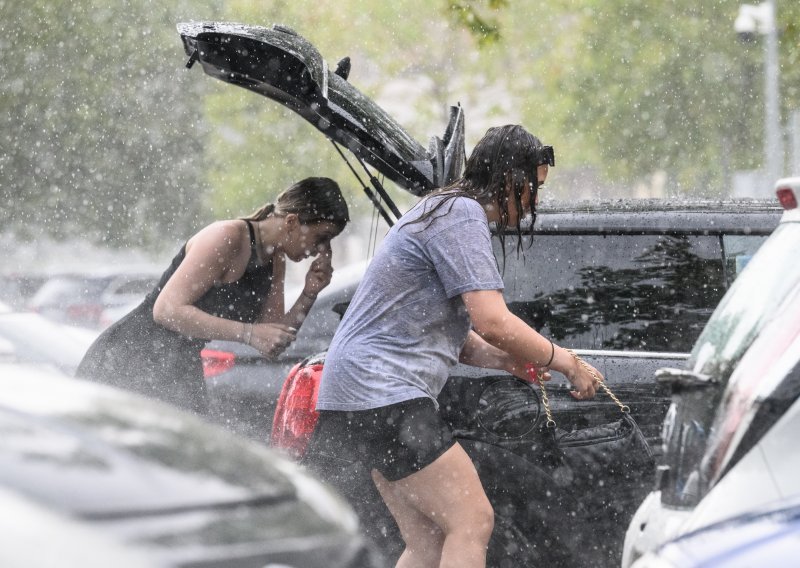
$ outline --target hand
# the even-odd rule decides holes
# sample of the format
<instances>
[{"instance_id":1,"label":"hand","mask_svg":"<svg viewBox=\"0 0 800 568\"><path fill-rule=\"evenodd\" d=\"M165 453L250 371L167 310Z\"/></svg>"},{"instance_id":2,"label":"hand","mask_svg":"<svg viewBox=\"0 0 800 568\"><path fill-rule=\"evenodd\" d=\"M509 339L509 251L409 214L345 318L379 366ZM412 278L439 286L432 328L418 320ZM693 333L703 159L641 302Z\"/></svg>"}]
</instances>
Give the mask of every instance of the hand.
<instances>
[{"instance_id":1,"label":"hand","mask_svg":"<svg viewBox=\"0 0 800 568\"><path fill-rule=\"evenodd\" d=\"M581 359L576 355L570 351L575 363L575 371L566 375L568 379L576 389L569 392L576 400L586 400L594 397L599 383L605 378L598 370Z\"/></svg>"},{"instance_id":2,"label":"hand","mask_svg":"<svg viewBox=\"0 0 800 568\"><path fill-rule=\"evenodd\" d=\"M252 333L249 344L254 347L264 355L269 358L275 358L287 348L296 338L296 329L283 324L269 323L265 324L252 324Z\"/></svg>"},{"instance_id":3,"label":"hand","mask_svg":"<svg viewBox=\"0 0 800 568\"><path fill-rule=\"evenodd\" d=\"M332 276L333 269L331 264L332 258L332 252L329 246L326 246L312 263L306 275L305 284L303 294L315 299L317 294L330 283Z\"/></svg>"}]
</instances>

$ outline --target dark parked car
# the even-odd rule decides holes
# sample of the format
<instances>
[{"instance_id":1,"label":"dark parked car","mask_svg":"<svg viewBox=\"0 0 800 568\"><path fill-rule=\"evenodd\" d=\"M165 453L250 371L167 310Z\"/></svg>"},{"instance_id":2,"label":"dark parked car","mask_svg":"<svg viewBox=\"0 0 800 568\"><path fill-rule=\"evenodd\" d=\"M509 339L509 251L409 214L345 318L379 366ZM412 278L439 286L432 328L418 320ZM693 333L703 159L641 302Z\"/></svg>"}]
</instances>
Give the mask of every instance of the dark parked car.
<instances>
[{"instance_id":1,"label":"dark parked car","mask_svg":"<svg viewBox=\"0 0 800 568\"><path fill-rule=\"evenodd\" d=\"M504 296L512 311L558 343L572 348L603 372L615 393L627 404L657 454L660 450L661 426L670 401L669 388L655 381L654 372L661 367L681 365L727 287L779 220L777 209L757 204L731 203L681 205L648 201L637 205L614 203L581 206L543 207L537 218L532 247L505 257ZM625 526L637 503L633 496L615 506L615 495L608 494L608 518L596 521L609 531L591 529L597 537L589 557L573 557L570 551L584 550L587 530L571 528L573 515L580 514L580 504L567 495L575 489L558 485L534 465L544 419L540 393L531 385L497 371L456 366L439 398L441 412L475 462L501 524L510 525L507 549L514 548L518 564L557 560L566 565L613 565L618 562ZM274 419L273 442L294 452L301 449L314 424L307 411L313 409L314 391L307 383L318 379L324 353L309 358L290 375ZM566 430L613 421L619 412L613 402L599 394L593 401L577 402L568 394L569 383L557 374L547 391L557 424ZM648 475L635 494L643 499L653 479ZM343 294L327 304L345 306L350 297ZM515 237L507 237L506 250L513 250ZM354 484L353 495L363 494L363 485ZM551 549L542 552L543 542L553 543Z\"/></svg>"},{"instance_id":2,"label":"dark parked car","mask_svg":"<svg viewBox=\"0 0 800 568\"><path fill-rule=\"evenodd\" d=\"M4 538L0 557L14 560L6 566L38 566L48 557L51 565L98 566L106 558L106 566L235 567L294 566L308 568L370 568L378 565L358 530L357 518L345 501L292 463L263 447L166 405L111 388L18 365L0 365L0 503L16 505L4 511L3 516L18 513L11 539ZM39 535L37 547L29 547L31 533Z\"/></svg>"},{"instance_id":3,"label":"dark parked car","mask_svg":"<svg viewBox=\"0 0 800 568\"><path fill-rule=\"evenodd\" d=\"M500 260L506 286L504 295L513 311L544 334L575 350L602 372L653 443L659 439L660 426L669 403L669 390L653 381L655 369L681 363L728 286L778 222L781 210L775 203L753 202L620 201L589 204L542 205L533 230L533 245L516 254L514 236L500 235L510 253ZM531 463L543 423L540 396L532 386L502 373L458 366L440 396L441 412L474 460L495 509L497 521L490 557L494 565L570 564L583 566L610 565L618 562L624 528L635 504L610 495L604 518L589 518L581 508L580 493L555 481ZM330 70L313 45L285 27L262 28L232 24L198 23L179 25L190 65L198 61L209 75L253 91L286 105L367 164L407 191L420 196L458 177L464 164L463 109L454 106L443 138L433 137L427 151L381 109L347 82L347 61ZM244 413L223 403L226 420L256 420L245 428L256 433L275 403L276 371L284 373L301 358L325 349L361 275L337 288L332 286L321 295L293 345L278 362L268 363L250 353L227 359L228 371L219 374L216 389L222 390L230 369L240 365L262 366L261 394L256 379L247 380L249 403L260 398L261 411ZM273 431L283 444L304 438L313 427L314 381L325 356L313 356L296 367L285 384ZM617 406L605 399L577 403L567 393L567 381L557 375L548 391L558 426L566 429L616 420ZM398 544L380 511L380 500L368 495L372 485L366 472L344 471L340 487L377 529L373 534L388 550ZM373 174L365 193L392 202ZM391 206L375 205L389 224L400 212ZM242 389L230 388L231 400L242 395ZM650 486L635 487L643 496Z\"/></svg>"}]
</instances>

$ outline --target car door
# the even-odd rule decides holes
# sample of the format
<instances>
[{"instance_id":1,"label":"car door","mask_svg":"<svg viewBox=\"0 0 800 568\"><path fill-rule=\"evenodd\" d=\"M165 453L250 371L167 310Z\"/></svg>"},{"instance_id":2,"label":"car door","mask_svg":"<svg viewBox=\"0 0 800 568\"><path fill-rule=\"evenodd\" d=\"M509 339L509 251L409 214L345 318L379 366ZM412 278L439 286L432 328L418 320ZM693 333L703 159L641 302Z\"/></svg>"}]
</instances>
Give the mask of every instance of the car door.
<instances>
[{"instance_id":1,"label":"car door","mask_svg":"<svg viewBox=\"0 0 800 568\"><path fill-rule=\"evenodd\" d=\"M515 237L507 237L505 298L511 312L561 346L576 350L600 370L617 396L628 405L645 433L655 446L659 435L661 421L668 406L668 391L654 382L655 369L687 359L693 342L724 292L724 275L720 240L713 236L678 234L571 234L550 232L535 235L531 246L515 254ZM568 394L569 384L559 373L548 387L551 405L560 427L568 429L615 420L616 405L600 393L594 400L576 404ZM496 371L478 373L471 371L471 377L498 375Z\"/></svg>"}]
</instances>

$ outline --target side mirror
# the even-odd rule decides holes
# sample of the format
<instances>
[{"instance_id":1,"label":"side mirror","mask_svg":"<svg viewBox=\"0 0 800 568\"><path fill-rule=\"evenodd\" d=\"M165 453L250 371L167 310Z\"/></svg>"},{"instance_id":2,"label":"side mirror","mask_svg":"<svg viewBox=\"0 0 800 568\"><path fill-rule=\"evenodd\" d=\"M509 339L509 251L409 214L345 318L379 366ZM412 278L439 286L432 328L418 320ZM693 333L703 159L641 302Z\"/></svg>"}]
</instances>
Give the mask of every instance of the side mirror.
<instances>
[{"instance_id":1,"label":"side mirror","mask_svg":"<svg viewBox=\"0 0 800 568\"><path fill-rule=\"evenodd\" d=\"M711 376L683 369L671 368L660 368L655 373L655 377L657 382L671 386L673 390L677 388L696 387L707 387L719 384L719 380Z\"/></svg>"}]
</instances>

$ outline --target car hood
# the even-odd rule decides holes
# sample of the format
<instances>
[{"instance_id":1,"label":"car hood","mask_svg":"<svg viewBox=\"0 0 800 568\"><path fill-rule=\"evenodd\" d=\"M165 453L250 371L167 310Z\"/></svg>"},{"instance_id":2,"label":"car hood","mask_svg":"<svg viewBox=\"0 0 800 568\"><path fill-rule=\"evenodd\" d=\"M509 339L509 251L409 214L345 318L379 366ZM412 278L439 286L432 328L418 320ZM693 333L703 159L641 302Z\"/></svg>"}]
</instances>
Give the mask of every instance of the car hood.
<instances>
[{"instance_id":1,"label":"car hood","mask_svg":"<svg viewBox=\"0 0 800 568\"><path fill-rule=\"evenodd\" d=\"M724 566L787 565L800 551L800 498L795 496L786 502L750 512L741 516L713 524L683 536L665 545L658 551L657 556L676 566Z\"/></svg>"},{"instance_id":2,"label":"car hood","mask_svg":"<svg viewBox=\"0 0 800 568\"><path fill-rule=\"evenodd\" d=\"M88 518L111 518L134 514L146 514L213 506L231 506L243 503L296 500L296 488L279 467L280 459L265 448L238 438L189 414L160 403L110 388L19 366L2 366L3 388L0 392L0 484L13 489L33 500L72 514Z\"/></svg>"},{"instance_id":3,"label":"car hood","mask_svg":"<svg viewBox=\"0 0 800 568\"><path fill-rule=\"evenodd\" d=\"M385 111L348 82L349 60L340 62L335 70L329 69L328 63L311 43L289 28L276 25L270 28L232 23L208 22L179 23L177 28L189 59L187 67L199 62L206 74L229 83L240 86L283 104L301 116L330 139L341 144L401 187L416 195L421 195L459 177L464 164L464 119L461 107L452 107L449 122L442 137L432 137L427 150Z\"/></svg>"}]
</instances>

